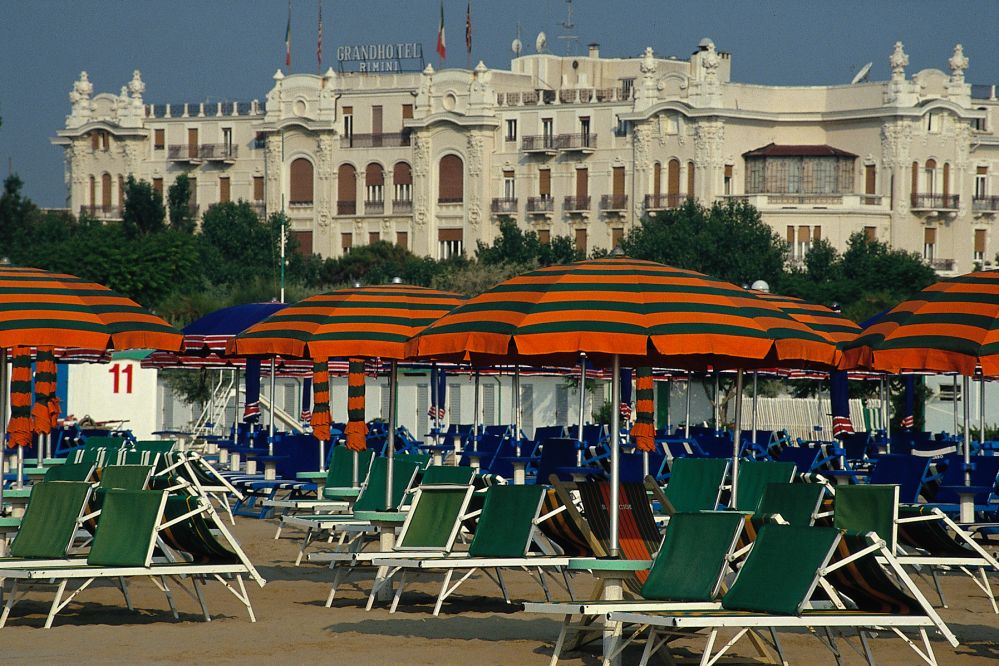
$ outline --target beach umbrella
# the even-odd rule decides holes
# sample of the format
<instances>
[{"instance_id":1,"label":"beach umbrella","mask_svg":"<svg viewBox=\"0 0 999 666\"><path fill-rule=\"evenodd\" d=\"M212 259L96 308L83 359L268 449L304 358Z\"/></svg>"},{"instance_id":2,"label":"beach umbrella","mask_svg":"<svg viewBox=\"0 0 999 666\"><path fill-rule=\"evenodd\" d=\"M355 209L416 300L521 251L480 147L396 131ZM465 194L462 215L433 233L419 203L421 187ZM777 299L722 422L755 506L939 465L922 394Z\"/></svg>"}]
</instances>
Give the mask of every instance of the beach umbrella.
<instances>
[{"instance_id":1,"label":"beach umbrella","mask_svg":"<svg viewBox=\"0 0 999 666\"><path fill-rule=\"evenodd\" d=\"M544 268L509 279L459 306L414 337L409 346L413 356L454 361L575 364L580 355L611 369L613 406L620 403L620 364L638 367L652 364L697 368L792 364L834 365L838 356L834 345L771 304L730 283L689 270L678 269L652 262L615 256ZM611 419L611 496L619 496L618 460L619 412L614 408ZM617 502L611 502L611 551L617 553ZM741 389L742 372L736 380ZM742 415L737 404L737 419Z\"/></svg>"},{"instance_id":2,"label":"beach umbrella","mask_svg":"<svg viewBox=\"0 0 999 666\"><path fill-rule=\"evenodd\" d=\"M645 476L649 473L648 464L648 453L655 449L654 386L652 368L647 366L642 366L636 369L636 420L630 431L632 437L638 450L643 452L643 472ZM630 385L630 380L626 385Z\"/></svg>"},{"instance_id":3,"label":"beach umbrella","mask_svg":"<svg viewBox=\"0 0 999 666\"><path fill-rule=\"evenodd\" d=\"M52 428L56 425L59 413L59 402L56 396L56 370L55 357L52 349L43 347L37 350L34 384L35 399L31 414L33 432L38 435L37 457L39 466L44 466L44 460L48 455L47 446Z\"/></svg>"},{"instance_id":4,"label":"beach umbrella","mask_svg":"<svg viewBox=\"0 0 999 666\"><path fill-rule=\"evenodd\" d=\"M227 346L228 353L239 355L279 355L317 360L336 358L365 359L379 358L389 361L389 404L387 450L389 458L386 495L389 500L392 483L397 395L398 361L407 359L407 343L410 337L461 303L465 298L458 294L394 282L387 285L346 288L310 297L291 305L240 333ZM348 394L350 390L350 379L348 375Z\"/></svg>"},{"instance_id":5,"label":"beach umbrella","mask_svg":"<svg viewBox=\"0 0 999 666\"><path fill-rule=\"evenodd\" d=\"M979 271L939 281L922 290L872 322L855 341L844 346L841 367L871 369L895 374L914 371L954 372L964 376L963 404L965 424L963 442L966 485L970 485L970 377L975 376L984 381L985 377L999 376L999 272Z\"/></svg>"},{"instance_id":6,"label":"beach umbrella","mask_svg":"<svg viewBox=\"0 0 999 666\"><path fill-rule=\"evenodd\" d=\"M141 348L175 350L180 349L181 335L175 328L134 301L103 286L71 275L0 263L0 388L6 384L7 350L16 347L54 347L96 350ZM18 483L21 483L23 450L18 446ZM0 410L0 431L6 431L6 410Z\"/></svg>"}]
</instances>

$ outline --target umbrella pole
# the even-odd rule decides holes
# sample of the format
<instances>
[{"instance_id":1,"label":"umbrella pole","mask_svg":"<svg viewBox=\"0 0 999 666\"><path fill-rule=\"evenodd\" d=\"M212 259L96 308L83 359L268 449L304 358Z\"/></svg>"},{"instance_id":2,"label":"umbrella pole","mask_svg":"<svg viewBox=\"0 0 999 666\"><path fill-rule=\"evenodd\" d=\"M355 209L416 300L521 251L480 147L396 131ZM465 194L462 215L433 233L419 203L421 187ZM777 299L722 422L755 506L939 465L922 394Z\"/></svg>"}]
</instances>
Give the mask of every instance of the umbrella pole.
<instances>
[{"instance_id":1,"label":"umbrella pole","mask_svg":"<svg viewBox=\"0 0 999 666\"><path fill-rule=\"evenodd\" d=\"M890 379L887 375L884 380L884 384L885 398L883 403L885 414L884 421L886 437L888 442L888 452L891 453L891 427L890 420L891 416L890 395Z\"/></svg>"},{"instance_id":2,"label":"umbrella pole","mask_svg":"<svg viewBox=\"0 0 999 666\"><path fill-rule=\"evenodd\" d=\"M952 404L953 408L953 431L955 438L959 426L958 403L957 397L958 395L958 381L956 373L953 377Z\"/></svg>"},{"instance_id":3,"label":"umbrella pole","mask_svg":"<svg viewBox=\"0 0 999 666\"><path fill-rule=\"evenodd\" d=\"M752 443L755 446L757 442L757 435L758 395L758 372L754 370L753 373L753 393L751 417Z\"/></svg>"},{"instance_id":4,"label":"umbrella pole","mask_svg":"<svg viewBox=\"0 0 999 666\"><path fill-rule=\"evenodd\" d=\"M979 440L979 455L983 455L984 451L985 437L985 430L986 426L985 419L985 393L986 387L984 375L979 378L979 423L980 427Z\"/></svg>"},{"instance_id":5,"label":"umbrella pole","mask_svg":"<svg viewBox=\"0 0 999 666\"><path fill-rule=\"evenodd\" d=\"M582 466L582 455L584 444L583 436L584 426L584 420L583 415L585 407L585 377L586 357L586 353L580 353L580 373L578 389L579 399L579 406L577 434L578 447L577 448L577 466Z\"/></svg>"},{"instance_id":6,"label":"umbrella pole","mask_svg":"<svg viewBox=\"0 0 999 666\"><path fill-rule=\"evenodd\" d=\"M521 440L520 435L521 413L520 376L520 366L516 363L514 372L513 387L514 394L512 403L513 415L513 435L515 446L515 451L518 458L521 456Z\"/></svg>"},{"instance_id":7,"label":"umbrella pole","mask_svg":"<svg viewBox=\"0 0 999 666\"><path fill-rule=\"evenodd\" d=\"M687 373L687 383L685 401L684 435L685 440L690 438L690 418L691 396L692 373Z\"/></svg>"},{"instance_id":8,"label":"umbrella pole","mask_svg":"<svg viewBox=\"0 0 999 666\"><path fill-rule=\"evenodd\" d=\"M233 422L232 441L235 445L238 441L239 410L239 388L240 374L238 368L234 368L234 379L233 383L234 389L234 401Z\"/></svg>"},{"instance_id":9,"label":"umbrella pole","mask_svg":"<svg viewBox=\"0 0 999 666\"><path fill-rule=\"evenodd\" d=\"M480 371L476 369L474 375L474 413L472 439L472 451L478 453L478 445L479 431L481 423L480 404Z\"/></svg>"},{"instance_id":10,"label":"umbrella pole","mask_svg":"<svg viewBox=\"0 0 999 666\"><path fill-rule=\"evenodd\" d=\"M268 456L274 456L275 416L275 403L276 381L275 360L272 356L270 364L270 392L269 399L270 403L269 416L268 439Z\"/></svg>"},{"instance_id":11,"label":"umbrella pole","mask_svg":"<svg viewBox=\"0 0 999 666\"><path fill-rule=\"evenodd\" d=\"M385 501L386 511L393 507L393 498L392 494L393 484L395 437L397 400L398 361L392 360L390 364L389 385L389 403L387 447L386 497Z\"/></svg>"},{"instance_id":12,"label":"umbrella pole","mask_svg":"<svg viewBox=\"0 0 999 666\"><path fill-rule=\"evenodd\" d=\"M616 558L619 554L619 506L620 502L619 493L620 480L619 475L619 421L620 417L619 410L615 408L611 410L611 436L610 440L611 450L610 507L610 556ZM612 405L617 406L620 402L620 362L619 357L616 353L612 358L612 374L611 397Z\"/></svg>"},{"instance_id":13,"label":"umbrella pole","mask_svg":"<svg viewBox=\"0 0 999 666\"><path fill-rule=\"evenodd\" d=\"M733 440L732 489L731 487L732 498L730 505L736 508L738 483L738 468L741 455L742 399L743 379L743 369L738 369L736 376L736 384L735 395L736 399L735 412L735 424Z\"/></svg>"},{"instance_id":14,"label":"umbrella pole","mask_svg":"<svg viewBox=\"0 0 999 666\"><path fill-rule=\"evenodd\" d=\"M720 388L720 376L716 369L714 375L714 426L715 432L720 434L722 430L721 419Z\"/></svg>"},{"instance_id":15,"label":"umbrella pole","mask_svg":"<svg viewBox=\"0 0 999 666\"><path fill-rule=\"evenodd\" d=\"M4 456L6 448L6 444L5 439L7 426L8 390L7 385L8 365L6 348L0 347L0 516L3 516L4 460Z\"/></svg>"},{"instance_id":16,"label":"umbrella pole","mask_svg":"<svg viewBox=\"0 0 999 666\"><path fill-rule=\"evenodd\" d=\"M970 378L964 375L963 380L962 402L964 422L963 435L963 454L965 466L964 475L966 486L970 486L970 444L971 440L970 427L971 423L970 408Z\"/></svg>"}]
</instances>

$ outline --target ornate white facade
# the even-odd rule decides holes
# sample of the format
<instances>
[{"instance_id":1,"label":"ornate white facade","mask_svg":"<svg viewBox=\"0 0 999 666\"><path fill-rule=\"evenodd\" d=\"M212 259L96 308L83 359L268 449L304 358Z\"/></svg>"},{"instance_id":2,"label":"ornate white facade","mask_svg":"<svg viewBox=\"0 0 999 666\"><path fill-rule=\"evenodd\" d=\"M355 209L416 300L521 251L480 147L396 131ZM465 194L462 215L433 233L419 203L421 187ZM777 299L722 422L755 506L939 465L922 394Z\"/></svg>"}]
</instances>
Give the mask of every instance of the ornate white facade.
<instances>
[{"instance_id":1,"label":"ornate white facade","mask_svg":"<svg viewBox=\"0 0 999 666\"><path fill-rule=\"evenodd\" d=\"M959 44L943 70L929 69L909 75L903 45L897 43L889 56L890 80L833 86L776 87L732 82L730 56L704 39L689 60L657 58L650 48L637 58L602 58L595 46L581 58L539 54L514 58L509 69L426 69L420 73L276 74L265 102L148 104L139 71L117 94L95 94L85 72L70 92L71 112L54 142L65 147L71 205L110 219L120 214L120 187L130 173L165 190L180 173L195 179L199 210L221 200L248 199L263 212L286 211L303 246L328 257L379 239L404 244L417 254L441 257L495 237L502 214L543 235L570 235L587 250L610 246L646 212L678 206L690 195L706 203L725 197L747 198L791 245L796 261L819 236L841 248L857 230L920 254L942 273L963 272L994 259L999 243L991 234L999 199L991 194L999 159L999 115L994 86L972 86L965 82L968 60Z\"/></svg>"}]
</instances>

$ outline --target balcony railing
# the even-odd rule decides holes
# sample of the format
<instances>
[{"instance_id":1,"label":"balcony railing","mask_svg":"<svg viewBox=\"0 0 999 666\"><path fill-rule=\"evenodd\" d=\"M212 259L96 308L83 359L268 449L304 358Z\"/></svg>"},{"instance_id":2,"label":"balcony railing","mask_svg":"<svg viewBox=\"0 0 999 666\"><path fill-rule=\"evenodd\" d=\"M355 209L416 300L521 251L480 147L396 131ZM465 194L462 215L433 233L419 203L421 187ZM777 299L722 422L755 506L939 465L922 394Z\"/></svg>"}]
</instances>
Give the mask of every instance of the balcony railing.
<instances>
[{"instance_id":1,"label":"balcony railing","mask_svg":"<svg viewBox=\"0 0 999 666\"><path fill-rule=\"evenodd\" d=\"M662 193L658 194L649 194L645 195L645 209L648 211L666 210L680 208L689 197L685 194L677 193Z\"/></svg>"},{"instance_id":2,"label":"balcony railing","mask_svg":"<svg viewBox=\"0 0 999 666\"><path fill-rule=\"evenodd\" d=\"M337 215L355 215L357 211L357 202L354 200L337 200Z\"/></svg>"},{"instance_id":3,"label":"balcony railing","mask_svg":"<svg viewBox=\"0 0 999 666\"><path fill-rule=\"evenodd\" d=\"M522 137L522 150L526 152L532 152L553 154L557 151L555 146L556 138L554 135L544 135L528 135Z\"/></svg>"},{"instance_id":4,"label":"balcony railing","mask_svg":"<svg viewBox=\"0 0 999 666\"><path fill-rule=\"evenodd\" d=\"M169 145L167 159L173 161L223 161L228 162L236 159L238 146L229 144L182 144L178 145Z\"/></svg>"},{"instance_id":5,"label":"balcony railing","mask_svg":"<svg viewBox=\"0 0 999 666\"><path fill-rule=\"evenodd\" d=\"M804 193L774 193L767 195L767 203L774 205L836 205L844 203L842 195L830 194Z\"/></svg>"},{"instance_id":6,"label":"balcony railing","mask_svg":"<svg viewBox=\"0 0 999 666\"><path fill-rule=\"evenodd\" d=\"M574 152L589 152L595 150L597 146L597 135L592 133L582 133L580 134L561 134L556 137L555 144L558 150Z\"/></svg>"},{"instance_id":7,"label":"balcony railing","mask_svg":"<svg viewBox=\"0 0 999 666\"><path fill-rule=\"evenodd\" d=\"M934 270L945 272L954 270L955 264L955 259L932 259L929 263Z\"/></svg>"},{"instance_id":8,"label":"balcony railing","mask_svg":"<svg viewBox=\"0 0 999 666\"><path fill-rule=\"evenodd\" d=\"M355 133L341 137L340 144L340 148L368 148L391 147L403 147L411 145L411 133L407 131L395 133Z\"/></svg>"},{"instance_id":9,"label":"balcony railing","mask_svg":"<svg viewBox=\"0 0 999 666\"><path fill-rule=\"evenodd\" d=\"M315 204L313 199L301 200L289 200L289 206L293 208L302 208L311 207Z\"/></svg>"},{"instance_id":10,"label":"balcony railing","mask_svg":"<svg viewBox=\"0 0 999 666\"><path fill-rule=\"evenodd\" d=\"M511 198L492 198L491 211L494 213L517 213L518 200L515 196Z\"/></svg>"},{"instance_id":11,"label":"balcony railing","mask_svg":"<svg viewBox=\"0 0 999 666\"><path fill-rule=\"evenodd\" d=\"M248 204L251 207L258 217L262 219L266 217L266 204L261 201L255 201Z\"/></svg>"},{"instance_id":12,"label":"balcony railing","mask_svg":"<svg viewBox=\"0 0 999 666\"><path fill-rule=\"evenodd\" d=\"M440 196L438 199L438 204L463 204L463 196L452 197L448 197Z\"/></svg>"},{"instance_id":13,"label":"balcony railing","mask_svg":"<svg viewBox=\"0 0 999 666\"><path fill-rule=\"evenodd\" d=\"M566 212L585 212L590 210L591 202L591 197L587 195L588 196L565 196L563 208Z\"/></svg>"},{"instance_id":14,"label":"balcony railing","mask_svg":"<svg viewBox=\"0 0 999 666\"><path fill-rule=\"evenodd\" d=\"M959 206L959 195L916 194L911 195L911 208L914 210L956 210Z\"/></svg>"},{"instance_id":15,"label":"balcony railing","mask_svg":"<svg viewBox=\"0 0 999 666\"><path fill-rule=\"evenodd\" d=\"M98 219L113 220L121 219L122 215L122 208L117 206L89 205L82 205L80 208L80 216L87 216Z\"/></svg>"},{"instance_id":16,"label":"balcony railing","mask_svg":"<svg viewBox=\"0 0 999 666\"><path fill-rule=\"evenodd\" d=\"M398 199L392 201L392 211L396 214L411 214L413 209L413 204L411 199Z\"/></svg>"},{"instance_id":17,"label":"balcony railing","mask_svg":"<svg viewBox=\"0 0 999 666\"><path fill-rule=\"evenodd\" d=\"M380 215L384 213L385 206L384 205L384 201L365 201L364 206L364 211L366 215Z\"/></svg>"},{"instance_id":18,"label":"balcony railing","mask_svg":"<svg viewBox=\"0 0 999 666\"><path fill-rule=\"evenodd\" d=\"M973 197L973 211L980 212L999 211L999 196L986 196L982 197Z\"/></svg>"},{"instance_id":19,"label":"balcony railing","mask_svg":"<svg viewBox=\"0 0 999 666\"><path fill-rule=\"evenodd\" d=\"M527 212L532 213L550 213L554 211L554 201L551 196L538 196L536 197L528 197L527 202Z\"/></svg>"},{"instance_id":20,"label":"balcony railing","mask_svg":"<svg viewBox=\"0 0 999 666\"><path fill-rule=\"evenodd\" d=\"M618 195L602 195L600 202L600 208L605 211L623 211L627 208L628 202L628 195L624 194Z\"/></svg>"}]
</instances>

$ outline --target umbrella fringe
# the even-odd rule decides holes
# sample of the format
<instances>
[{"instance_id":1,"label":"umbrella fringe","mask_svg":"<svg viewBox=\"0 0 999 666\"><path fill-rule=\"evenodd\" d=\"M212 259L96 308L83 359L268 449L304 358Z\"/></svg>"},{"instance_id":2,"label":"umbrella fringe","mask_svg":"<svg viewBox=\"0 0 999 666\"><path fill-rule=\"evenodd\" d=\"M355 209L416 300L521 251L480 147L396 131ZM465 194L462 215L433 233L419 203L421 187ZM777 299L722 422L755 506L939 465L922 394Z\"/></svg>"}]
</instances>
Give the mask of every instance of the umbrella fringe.
<instances>
[{"instance_id":1,"label":"umbrella fringe","mask_svg":"<svg viewBox=\"0 0 999 666\"><path fill-rule=\"evenodd\" d=\"M655 451L654 393L653 379L651 367L636 368L636 422L632 427L630 433L638 450L645 452Z\"/></svg>"},{"instance_id":2,"label":"umbrella fringe","mask_svg":"<svg viewBox=\"0 0 999 666\"><path fill-rule=\"evenodd\" d=\"M15 347L12 355L10 389L10 417L7 427L9 438L7 448L25 447L30 446L32 441L31 412L32 397L31 392L31 350L27 347Z\"/></svg>"},{"instance_id":3,"label":"umbrella fringe","mask_svg":"<svg viewBox=\"0 0 999 666\"><path fill-rule=\"evenodd\" d=\"M345 433L347 447L355 451L364 451L367 447L366 439L367 435L367 427L365 421L365 368L363 360L351 358L349 362L348 387L348 422Z\"/></svg>"},{"instance_id":4,"label":"umbrella fringe","mask_svg":"<svg viewBox=\"0 0 999 666\"><path fill-rule=\"evenodd\" d=\"M314 401L311 419L311 425L313 429L313 434L316 439L322 441L328 441L331 436L331 418L329 406L329 380L328 361L314 362L313 379L312 385L314 396Z\"/></svg>"}]
</instances>

